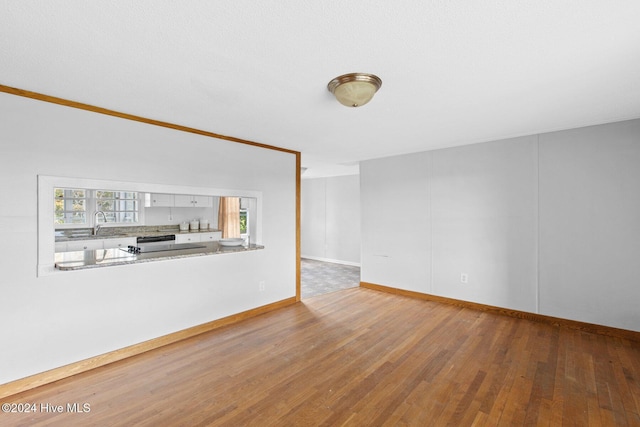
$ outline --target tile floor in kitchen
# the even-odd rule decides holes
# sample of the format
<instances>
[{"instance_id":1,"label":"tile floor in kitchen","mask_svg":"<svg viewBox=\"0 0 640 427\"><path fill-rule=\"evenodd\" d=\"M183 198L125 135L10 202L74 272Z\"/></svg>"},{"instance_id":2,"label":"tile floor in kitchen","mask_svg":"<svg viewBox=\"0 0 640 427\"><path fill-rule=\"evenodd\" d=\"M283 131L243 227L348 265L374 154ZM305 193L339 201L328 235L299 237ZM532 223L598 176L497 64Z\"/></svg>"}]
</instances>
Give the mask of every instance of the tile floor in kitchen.
<instances>
[{"instance_id":1,"label":"tile floor in kitchen","mask_svg":"<svg viewBox=\"0 0 640 427\"><path fill-rule=\"evenodd\" d=\"M306 298L348 288L358 287L360 282L360 268L356 266L352 266L307 259L302 258L301 261L301 298Z\"/></svg>"}]
</instances>

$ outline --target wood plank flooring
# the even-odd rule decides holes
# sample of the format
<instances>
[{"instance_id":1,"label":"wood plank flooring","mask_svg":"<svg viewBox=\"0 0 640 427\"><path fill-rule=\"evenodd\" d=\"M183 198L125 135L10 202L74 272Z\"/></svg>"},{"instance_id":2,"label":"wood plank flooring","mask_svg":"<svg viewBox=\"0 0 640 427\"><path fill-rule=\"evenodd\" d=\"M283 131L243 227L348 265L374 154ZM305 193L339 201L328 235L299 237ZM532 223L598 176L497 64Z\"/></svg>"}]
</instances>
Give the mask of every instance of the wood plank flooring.
<instances>
[{"instance_id":1,"label":"wood plank flooring","mask_svg":"<svg viewBox=\"0 0 640 427\"><path fill-rule=\"evenodd\" d=\"M297 304L24 393L3 399L2 403L37 403L38 413L0 413L0 426L343 426L640 426L640 343L443 304L358 288L313 297ZM89 403L91 412L69 413L66 404ZM41 412L42 404L64 405L64 413Z\"/></svg>"}]
</instances>

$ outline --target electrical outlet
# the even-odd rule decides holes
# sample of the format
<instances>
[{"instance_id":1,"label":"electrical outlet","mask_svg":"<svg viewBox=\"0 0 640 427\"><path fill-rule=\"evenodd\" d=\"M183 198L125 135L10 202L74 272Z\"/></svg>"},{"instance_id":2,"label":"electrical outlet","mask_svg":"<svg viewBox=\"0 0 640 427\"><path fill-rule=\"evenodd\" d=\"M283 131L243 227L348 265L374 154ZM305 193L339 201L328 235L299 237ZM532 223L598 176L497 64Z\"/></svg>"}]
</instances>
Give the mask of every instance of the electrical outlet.
<instances>
[{"instance_id":1,"label":"electrical outlet","mask_svg":"<svg viewBox=\"0 0 640 427\"><path fill-rule=\"evenodd\" d=\"M463 283L468 283L468 274L464 273L461 273L460 278L460 282Z\"/></svg>"},{"instance_id":2,"label":"electrical outlet","mask_svg":"<svg viewBox=\"0 0 640 427\"><path fill-rule=\"evenodd\" d=\"M260 281L259 284L259 291L264 291L265 289L265 281Z\"/></svg>"}]
</instances>

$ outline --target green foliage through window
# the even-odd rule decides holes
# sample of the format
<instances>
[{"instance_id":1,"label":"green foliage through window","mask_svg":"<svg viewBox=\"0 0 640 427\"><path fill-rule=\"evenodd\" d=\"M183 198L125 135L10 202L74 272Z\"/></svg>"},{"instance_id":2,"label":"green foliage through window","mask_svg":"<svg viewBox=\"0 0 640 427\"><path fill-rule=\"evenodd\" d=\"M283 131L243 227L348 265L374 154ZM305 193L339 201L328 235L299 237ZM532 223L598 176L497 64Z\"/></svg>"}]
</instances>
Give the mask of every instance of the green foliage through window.
<instances>
[{"instance_id":1,"label":"green foliage through window","mask_svg":"<svg viewBox=\"0 0 640 427\"><path fill-rule=\"evenodd\" d=\"M106 190L98 190L96 193L96 210L104 212L108 223L138 223L138 196L136 192L121 192ZM100 224L105 222L103 216L99 215L97 219Z\"/></svg>"},{"instance_id":2,"label":"green foliage through window","mask_svg":"<svg viewBox=\"0 0 640 427\"><path fill-rule=\"evenodd\" d=\"M95 216L99 224L105 224L105 216L108 223L139 223L139 206L138 193L107 190L98 190L76 189L54 188L54 224L83 225L91 226L91 218ZM102 211L106 215L93 215L98 211Z\"/></svg>"},{"instance_id":3,"label":"green foliage through window","mask_svg":"<svg viewBox=\"0 0 640 427\"><path fill-rule=\"evenodd\" d=\"M68 189L56 188L54 191L54 224L86 224L87 191L83 189Z\"/></svg>"},{"instance_id":4,"label":"green foliage through window","mask_svg":"<svg viewBox=\"0 0 640 427\"><path fill-rule=\"evenodd\" d=\"M247 232L247 216L248 218L247 210L241 210L240 213L240 233L242 234L246 234Z\"/></svg>"}]
</instances>

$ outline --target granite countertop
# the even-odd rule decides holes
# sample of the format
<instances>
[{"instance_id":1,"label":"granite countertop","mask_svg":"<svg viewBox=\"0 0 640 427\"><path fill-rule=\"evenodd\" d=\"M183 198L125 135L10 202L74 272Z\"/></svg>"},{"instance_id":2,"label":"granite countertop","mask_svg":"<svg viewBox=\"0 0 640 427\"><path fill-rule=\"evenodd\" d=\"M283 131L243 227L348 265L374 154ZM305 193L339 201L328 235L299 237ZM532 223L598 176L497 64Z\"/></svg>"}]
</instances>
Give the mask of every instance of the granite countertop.
<instances>
[{"instance_id":1,"label":"granite countertop","mask_svg":"<svg viewBox=\"0 0 640 427\"><path fill-rule=\"evenodd\" d=\"M253 251L264 249L264 246L252 244L249 247L245 246L223 246L216 242L208 242L206 243L201 243L198 248L172 250L170 251L143 253L133 254L119 248L55 253L55 268L61 270L76 270L148 262L199 256L204 256Z\"/></svg>"},{"instance_id":2,"label":"granite countertop","mask_svg":"<svg viewBox=\"0 0 640 427\"><path fill-rule=\"evenodd\" d=\"M191 234L215 232L219 232L222 230L214 229L205 229L182 231L176 226L139 226L135 227L105 227L101 228L97 236L92 234L93 230L88 228L82 229L77 229L55 230L55 242L61 242L81 240L110 239L132 237L142 237L159 236L173 234L177 235L186 234Z\"/></svg>"}]
</instances>

